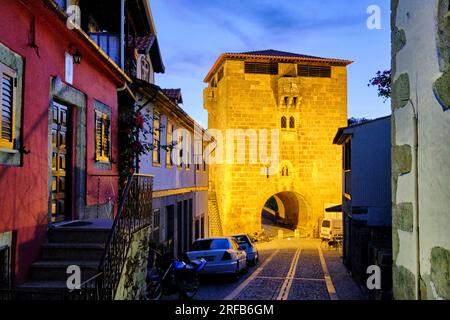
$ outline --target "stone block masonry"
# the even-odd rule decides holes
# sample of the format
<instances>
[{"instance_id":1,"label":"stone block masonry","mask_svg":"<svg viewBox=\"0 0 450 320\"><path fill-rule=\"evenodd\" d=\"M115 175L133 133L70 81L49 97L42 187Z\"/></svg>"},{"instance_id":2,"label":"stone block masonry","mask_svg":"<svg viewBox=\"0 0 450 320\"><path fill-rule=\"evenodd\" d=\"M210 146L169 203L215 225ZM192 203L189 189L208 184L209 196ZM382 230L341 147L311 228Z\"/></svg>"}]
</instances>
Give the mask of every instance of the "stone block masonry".
<instances>
[{"instance_id":1,"label":"stone block masonry","mask_svg":"<svg viewBox=\"0 0 450 320\"><path fill-rule=\"evenodd\" d=\"M218 206L225 235L243 232L252 233L261 230L261 213L266 201L275 195L279 195L289 217L305 232L311 234L313 229L318 227L319 219L323 217L325 204L340 204L342 194L341 177L342 153L341 148L333 145L333 140L338 128L347 126L347 73L346 66L350 61L316 58L303 60L294 54L283 58L272 52L266 52L264 57L258 54L222 55L205 80L210 85L205 90L205 106L209 114L209 128L221 130L224 136L227 129L259 130L279 130L279 146L276 151L279 156L279 163L269 175L265 174L265 167L271 166L260 162L250 165L248 144L244 149L239 149L236 143L231 153L245 152L247 160L245 164L232 163L212 165L210 170L211 191L216 193ZM314 70L331 70L331 76L300 76L297 72L297 65L320 67ZM246 71L246 63L257 63L247 67L263 68L269 64L277 66L278 72L271 74L261 71L257 73ZM270 156L273 141L269 138L267 149ZM220 80L216 77L219 71L221 75ZM225 147L229 146L225 140Z\"/></svg>"}]
</instances>

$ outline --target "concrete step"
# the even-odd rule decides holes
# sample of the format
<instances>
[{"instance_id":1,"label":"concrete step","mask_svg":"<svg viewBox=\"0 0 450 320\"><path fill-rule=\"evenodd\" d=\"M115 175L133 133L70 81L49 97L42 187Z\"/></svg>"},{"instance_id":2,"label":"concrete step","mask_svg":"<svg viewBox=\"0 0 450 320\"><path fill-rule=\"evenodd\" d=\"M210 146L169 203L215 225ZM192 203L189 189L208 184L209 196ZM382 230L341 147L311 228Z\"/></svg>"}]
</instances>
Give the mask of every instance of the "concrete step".
<instances>
[{"instance_id":1,"label":"concrete step","mask_svg":"<svg viewBox=\"0 0 450 320\"><path fill-rule=\"evenodd\" d=\"M70 292L65 281L28 281L19 287L17 291L14 292L15 296L15 300L19 300L28 301L32 300L35 301L59 301L67 299L69 295L73 297L77 295L77 292Z\"/></svg>"},{"instance_id":2,"label":"concrete step","mask_svg":"<svg viewBox=\"0 0 450 320\"><path fill-rule=\"evenodd\" d=\"M99 262L97 261L53 261L43 260L33 263L31 266L28 279L31 281L58 281L65 282L69 276L67 273L67 268L72 265L80 266L81 272L81 281L83 282L89 279L97 274Z\"/></svg>"},{"instance_id":3,"label":"concrete step","mask_svg":"<svg viewBox=\"0 0 450 320\"><path fill-rule=\"evenodd\" d=\"M72 227L66 227L62 228L50 228L48 231L48 239L50 243L89 243L102 244L107 242L110 233L110 229L100 228L92 228L88 229Z\"/></svg>"},{"instance_id":4,"label":"concrete step","mask_svg":"<svg viewBox=\"0 0 450 320\"><path fill-rule=\"evenodd\" d=\"M98 244L99 243L48 243L43 245L42 250L41 258L44 260L69 261L95 261L99 262L103 256L106 244L102 243Z\"/></svg>"}]
</instances>

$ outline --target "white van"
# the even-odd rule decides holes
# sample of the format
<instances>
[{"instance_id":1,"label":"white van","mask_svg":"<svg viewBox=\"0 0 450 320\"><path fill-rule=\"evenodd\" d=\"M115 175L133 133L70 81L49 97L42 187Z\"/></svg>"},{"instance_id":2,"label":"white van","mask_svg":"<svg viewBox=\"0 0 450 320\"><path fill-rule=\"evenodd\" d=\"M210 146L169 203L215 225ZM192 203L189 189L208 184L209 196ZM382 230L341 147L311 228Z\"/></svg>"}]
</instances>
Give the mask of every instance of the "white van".
<instances>
[{"instance_id":1,"label":"white van","mask_svg":"<svg viewBox=\"0 0 450 320\"><path fill-rule=\"evenodd\" d=\"M343 234L343 226L342 219L337 219L325 218L322 222L320 236L323 240L331 240L333 237L338 236L342 236Z\"/></svg>"}]
</instances>

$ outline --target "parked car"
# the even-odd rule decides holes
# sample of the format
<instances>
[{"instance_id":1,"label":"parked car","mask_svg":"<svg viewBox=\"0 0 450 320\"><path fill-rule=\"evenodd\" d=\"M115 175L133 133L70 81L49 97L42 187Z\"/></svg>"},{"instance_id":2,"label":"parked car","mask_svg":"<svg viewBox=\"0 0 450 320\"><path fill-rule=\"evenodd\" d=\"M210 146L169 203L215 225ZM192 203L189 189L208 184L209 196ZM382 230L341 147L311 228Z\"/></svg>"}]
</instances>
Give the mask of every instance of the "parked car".
<instances>
[{"instance_id":1,"label":"parked car","mask_svg":"<svg viewBox=\"0 0 450 320\"><path fill-rule=\"evenodd\" d=\"M240 235L234 235L233 238L235 238L241 249L245 251L247 255L247 262L253 264L257 264L257 263L259 259L259 254L258 250L248 234L242 234Z\"/></svg>"},{"instance_id":2,"label":"parked car","mask_svg":"<svg viewBox=\"0 0 450 320\"><path fill-rule=\"evenodd\" d=\"M231 237L225 237L221 238L215 238L201 239L197 240L193 243L191 251L186 253L189 259L202 259L206 260L206 264L201 274L226 274L231 275L235 278L238 279L242 271L247 270L247 254L239 246L239 245L235 239Z\"/></svg>"},{"instance_id":3,"label":"parked car","mask_svg":"<svg viewBox=\"0 0 450 320\"><path fill-rule=\"evenodd\" d=\"M335 219L325 218L322 222L321 226L320 237L324 240L331 240L335 237L341 237L343 234L343 224L342 219Z\"/></svg>"}]
</instances>

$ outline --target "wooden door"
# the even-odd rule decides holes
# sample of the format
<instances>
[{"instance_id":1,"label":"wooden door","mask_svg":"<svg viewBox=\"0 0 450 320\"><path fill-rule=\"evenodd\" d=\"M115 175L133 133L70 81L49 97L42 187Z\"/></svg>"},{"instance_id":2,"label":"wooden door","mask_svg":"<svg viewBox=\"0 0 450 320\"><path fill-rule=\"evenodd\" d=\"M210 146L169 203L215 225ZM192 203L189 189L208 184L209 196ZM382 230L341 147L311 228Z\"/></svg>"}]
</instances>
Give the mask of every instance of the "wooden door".
<instances>
[{"instance_id":1,"label":"wooden door","mask_svg":"<svg viewBox=\"0 0 450 320\"><path fill-rule=\"evenodd\" d=\"M70 111L67 106L55 102L53 103L52 126L52 173L51 222L55 222L71 219L70 188L71 148Z\"/></svg>"}]
</instances>

